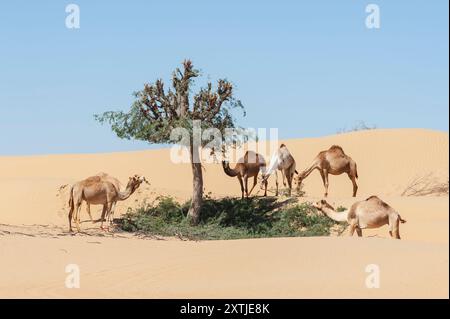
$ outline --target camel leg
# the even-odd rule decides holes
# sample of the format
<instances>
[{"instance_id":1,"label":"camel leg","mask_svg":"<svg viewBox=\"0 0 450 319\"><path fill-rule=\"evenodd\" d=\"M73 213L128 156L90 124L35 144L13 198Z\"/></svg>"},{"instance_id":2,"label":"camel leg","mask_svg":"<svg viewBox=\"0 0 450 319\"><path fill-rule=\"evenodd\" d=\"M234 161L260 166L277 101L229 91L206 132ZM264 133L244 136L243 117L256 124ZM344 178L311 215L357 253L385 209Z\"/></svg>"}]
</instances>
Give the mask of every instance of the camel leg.
<instances>
[{"instance_id":1,"label":"camel leg","mask_svg":"<svg viewBox=\"0 0 450 319\"><path fill-rule=\"evenodd\" d=\"M250 197L249 196L248 187L248 175L246 175L248 174L244 175L244 186L246 198Z\"/></svg>"},{"instance_id":2,"label":"camel leg","mask_svg":"<svg viewBox=\"0 0 450 319\"><path fill-rule=\"evenodd\" d=\"M106 211L106 215L109 217L111 215L113 203L109 201L108 200ZM107 227L107 230L109 230L109 224Z\"/></svg>"},{"instance_id":3,"label":"camel leg","mask_svg":"<svg viewBox=\"0 0 450 319\"><path fill-rule=\"evenodd\" d=\"M357 225L356 221L352 221L350 224L349 229L349 236L352 237L357 227Z\"/></svg>"},{"instance_id":4,"label":"camel leg","mask_svg":"<svg viewBox=\"0 0 450 319\"><path fill-rule=\"evenodd\" d=\"M391 238L395 237L393 235L393 228L394 222L390 217L388 223L389 229L389 233Z\"/></svg>"},{"instance_id":5,"label":"camel leg","mask_svg":"<svg viewBox=\"0 0 450 319\"><path fill-rule=\"evenodd\" d=\"M288 190L288 196L291 196L291 189L292 183L292 179L291 179L292 177L289 172L287 172L285 171L286 178L287 182ZM283 185L286 186L286 185L287 184Z\"/></svg>"},{"instance_id":6,"label":"camel leg","mask_svg":"<svg viewBox=\"0 0 450 319\"><path fill-rule=\"evenodd\" d=\"M103 206L101 218L101 224L100 228L103 229L103 223L105 220L105 216L107 211L106 206L106 204L103 205Z\"/></svg>"},{"instance_id":7,"label":"camel leg","mask_svg":"<svg viewBox=\"0 0 450 319\"><path fill-rule=\"evenodd\" d=\"M289 189L288 193L289 191L289 196L291 196L292 189L292 185L293 173L291 173L287 176L287 180Z\"/></svg>"},{"instance_id":8,"label":"camel leg","mask_svg":"<svg viewBox=\"0 0 450 319\"><path fill-rule=\"evenodd\" d=\"M277 172L275 169L275 173L276 187L276 192L275 196L278 196L279 192L278 191L278 177Z\"/></svg>"},{"instance_id":9,"label":"camel leg","mask_svg":"<svg viewBox=\"0 0 450 319\"><path fill-rule=\"evenodd\" d=\"M393 229L394 237L397 239L402 239L400 238L399 227L399 219L397 218L394 224L394 231Z\"/></svg>"},{"instance_id":10,"label":"camel leg","mask_svg":"<svg viewBox=\"0 0 450 319\"><path fill-rule=\"evenodd\" d=\"M111 210L109 216L109 223L112 225L114 221L114 215L116 206L116 202L115 201L112 205Z\"/></svg>"},{"instance_id":11,"label":"camel leg","mask_svg":"<svg viewBox=\"0 0 450 319\"><path fill-rule=\"evenodd\" d=\"M360 227L356 227L356 230L358 237L362 237L362 229Z\"/></svg>"},{"instance_id":12,"label":"camel leg","mask_svg":"<svg viewBox=\"0 0 450 319\"><path fill-rule=\"evenodd\" d=\"M393 218L390 217L389 220L389 233L392 238L401 239L400 237L399 228L399 219L395 217Z\"/></svg>"},{"instance_id":13,"label":"camel leg","mask_svg":"<svg viewBox=\"0 0 450 319\"><path fill-rule=\"evenodd\" d=\"M111 206L111 210L109 211L107 215L106 220L107 225L111 224L111 223L113 204Z\"/></svg>"},{"instance_id":14,"label":"camel leg","mask_svg":"<svg viewBox=\"0 0 450 319\"><path fill-rule=\"evenodd\" d=\"M244 188L242 178L239 174L238 176L238 179L240 183L242 196L241 197L243 200L244 196Z\"/></svg>"},{"instance_id":15,"label":"camel leg","mask_svg":"<svg viewBox=\"0 0 450 319\"><path fill-rule=\"evenodd\" d=\"M284 171L281 171L282 177L283 186L286 187L286 185L285 174L287 176Z\"/></svg>"},{"instance_id":16,"label":"camel leg","mask_svg":"<svg viewBox=\"0 0 450 319\"><path fill-rule=\"evenodd\" d=\"M257 175L254 176L253 185L251 189L250 188L249 195L250 195L257 183Z\"/></svg>"},{"instance_id":17,"label":"camel leg","mask_svg":"<svg viewBox=\"0 0 450 319\"><path fill-rule=\"evenodd\" d=\"M325 188L325 192L324 197L327 197L328 195L328 188L329 184L328 179L328 172L327 170L323 170L324 179L325 183L324 184Z\"/></svg>"},{"instance_id":18,"label":"camel leg","mask_svg":"<svg viewBox=\"0 0 450 319\"><path fill-rule=\"evenodd\" d=\"M267 192L268 182L266 179L264 182L265 189L264 196L266 197L267 196Z\"/></svg>"},{"instance_id":19,"label":"camel leg","mask_svg":"<svg viewBox=\"0 0 450 319\"><path fill-rule=\"evenodd\" d=\"M91 214L90 205L89 203L85 203L87 204L86 209L87 212L89 216L92 223L94 223L94 221Z\"/></svg>"},{"instance_id":20,"label":"camel leg","mask_svg":"<svg viewBox=\"0 0 450 319\"><path fill-rule=\"evenodd\" d=\"M81 203L77 203L75 208L75 212L76 226L78 232L80 232L80 219Z\"/></svg>"},{"instance_id":21,"label":"camel leg","mask_svg":"<svg viewBox=\"0 0 450 319\"><path fill-rule=\"evenodd\" d=\"M321 176L324 187L325 187L326 182L325 181L325 176L323 170L320 169L319 171Z\"/></svg>"},{"instance_id":22,"label":"camel leg","mask_svg":"<svg viewBox=\"0 0 450 319\"><path fill-rule=\"evenodd\" d=\"M74 206L73 217L72 219L73 223L76 223L77 213L76 206L77 208L77 204L78 203L74 202Z\"/></svg>"},{"instance_id":23,"label":"camel leg","mask_svg":"<svg viewBox=\"0 0 450 319\"><path fill-rule=\"evenodd\" d=\"M72 229L72 219L74 210L74 206L72 204L69 211L68 220L69 218L69 232L70 232L74 231Z\"/></svg>"},{"instance_id":24,"label":"camel leg","mask_svg":"<svg viewBox=\"0 0 450 319\"><path fill-rule=\"evenodd\" d=\"M111 209L112 210L108 211L106 218L106 220L105 220L107 223L108 224L112 223L111 222L112 213L113 207L114 204L111 205Z\"/></svg>"},{"instance_id":25,"label":"camel leg","mask_svg":"<svg viewBox=\"0 0 450 319\"><path fill-rule=\"evenodd\" d=\"M111 202L107 202L105 205L104 203L102 215L104 214L107 217L105 218L109 218L109 216L111 213L111 211L113 203ZM104 219L102 218L101 228L102 230L105 229L103 226L103 221ZM108 230L109 228L109 226L107 226L106 229Z\"/></svg>"},{"instance_id":26,"label":"camel leg","mask_svg":"<svg viewBox=\"0 0 450 319\"><path fill-rule=\"evenodd\" d=\"M77 225L77 208L79 204L75 202L74 203L74 208L73 217L73 221L75 225L76 227Z\"/></svg>"},{"instance_id":27,"label":"camel leg","mask_svg":"<svg viewBox=\"0 0 450 319\"><path fill-rule=\"evenodd\" d=\"M353 186L353 197L356 197L357 192L358 188L356 181L356 180L355 176L348 174L349 177L352 182Z\"/></svg>"},{"instance_id":28,"label":"camel leg","mask_svg":"<svg viewBox=\"0 0 450 319\"><path fill-rule=\"evenodd\" d=\"M106 204L104 204L102 208L101 221L103 221L101 222L106 221L106 216L107 218L106 213Z\"/></svg>"},{"instance_id":29,"label":"camel leg","mask_svg":"<svg viewBox=\"0 0 450 319\"><path fill-rule=\"evenodd\" d=\"M327 197L328 193L328 175L324 175L326 174L324 170L320 169L319 170L320 174L322 179L325 190L325 197Z\"/></svg>"}]
</instances>

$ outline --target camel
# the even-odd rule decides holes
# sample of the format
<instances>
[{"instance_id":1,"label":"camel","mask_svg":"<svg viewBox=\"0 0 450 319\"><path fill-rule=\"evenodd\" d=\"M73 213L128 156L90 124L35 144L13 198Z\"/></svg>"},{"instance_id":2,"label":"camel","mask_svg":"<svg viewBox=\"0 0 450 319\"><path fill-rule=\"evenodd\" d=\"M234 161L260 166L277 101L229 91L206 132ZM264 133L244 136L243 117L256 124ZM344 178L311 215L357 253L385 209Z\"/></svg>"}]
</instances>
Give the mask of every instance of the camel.
<instances>
[{"instance_id":1,"label":"camel","mask_svg":"<svg viewBox=\"0 0 450 319\"><path fill-rule=\"evenodd\" d=\"M276 181L276 196L278 196L278 179L277 170L280 170L282 175L283 181L283 185L286 186L285 177L286 177L288 183L289 189L289 196L291 196L292 184L294 173L299 174L296 170L296 163L294 159L287 148L285 144L281 144L279 149L274 153L272 157L268 168L263 174L261 188L265 184L267 184L267 180L272 173L275 173Z\"/></svg>"},{"instance_id":2,"label":"camel","mask_svg":"<svg viewBox=\"0 0 450 319\"><path fill-rule=\"evenodd\" d=\"M111 183L115 186L116 190L120 192L122 189L122 185L120 181L118 179L103 172L98 173L94 176L98 176L102 178L102 180L107 181ZM115 203L112 210L112 214L108 214L108 220L111 224L112 223L114 215L115 209L114 210L115 205ZM87 201L86 203L86 207L90 217L90 218L93 223L93 220L90 213L90 205ZM142 181L149 185L150 184L142 175ZM134 175L137 176L139 175Z\"/></svg>"},{"instance_id":3,"label":"camel","mask_svg":"<svg viewBox=\"0 0 450 319\"><path fill-rule=\"evenodd\" d=\"M119 180L118 179L103 172L101 172L93 176L94 177L96 176L101 177L102 180L109 182L112 184L113 184L117 191L121 191L121 186L122 186ZM91 214L89 202L86 202L86 210L90 218L91 222L95 222L94 221ZM108 217L110 216L109 214Z\"/></svg>"},{"instance_id":4,"label":"camel","mask_svg":"<svg viewBox=\"0 0 450 319\"><path fill-rule=\"evenodd\" d=\"M111 183L115 186L118 191L120 191L122 185L118 179L114 177L109 175L106 173L101 172L88 178L95 177L101 177L102 179ZM94 221L91 214L90 208L90 204L88 203L86 203L86 210L90 218L91 222L95 222ZM59 192L60 192L70 184L65 184L61 186L60 185Z\"/></svg>"},{"instance_id":5,"label":"camel","mask_svg":"<svg viewBox=\"0 0 450 319\"><path fill-rule=\"evenodd\" d=\"M109 219L113 216L116 202L125 200L132 195L142 182L146 181L143 176L135 175L129 178L129 181L124 191L119 191L113 183L103 180L101 176L93 176L74 184L71 189L69 203L70 208L69 213L69 231L72 232L72 219L74 211L75 215L74 219L76 223L77 230L80 231L80 211L83 200L87 202L88 205L92 204L97 205L102 204L103 208L101 220L101 229L103 229L103 222L106 215Z\"/></svg>"},{"instance_id":6,"label":"camel","mask_svg":"<svg viewBox=\"0 0 450 319\"><path fill-rule=\"evenodd\" d=\"M359 237L362 237L362 229L374 228L378 228L384 225L389 225L389 232L390 236L400 240L399 223L404 223L407 221L402 219L399 213L386 203L376 196L372 196L363 201L359 201L353 204L350 209L342 212L336 212L334 208L324 200L318 202L312 205L332 219L339 222L348 222L350 225L350 230L349 235L353 236L355 229Z\"/></svg>"},{"instance_id":7,"label":"camel","mask_svg":"<svg viewBox=\"0 0 450 319\"><path fill-rule=\"evenodd\" d=\"M244 156L244 157L239 160L235 167L236 168L231 169L227 161L222 161L223 170L228 176L233 177L237 177L239 181L241 187L242 199L244 198L244 194L248 198L257 183L257 178L260 171L265 171L266 163L263 157L259 154L252 151L247 151ZM250 191L248 191L248 178L254 177L253 185ZM265 182L265 189L264 196L267 196L267 182Z\"/></svg>"},{"instance_id":8,"label":"camel","mask_svg":"<svg viewBox=\"0 0 450 319\"><path fill-rule=\"evenodd\" d=\"M352 158L346 155L341 147L337 145L333 145L328 150L320 152L313 161L311 165L298 176L297 180L299 187L304 179L310 175L315 169L319 170L325 189L324 197L328 197L328 174L339 175L343 173L347 173L353 185L353 197L356 197L356 195L358 188L356 181L358 177L356 162L352 160Z\"/></svg>"}]
</instances>

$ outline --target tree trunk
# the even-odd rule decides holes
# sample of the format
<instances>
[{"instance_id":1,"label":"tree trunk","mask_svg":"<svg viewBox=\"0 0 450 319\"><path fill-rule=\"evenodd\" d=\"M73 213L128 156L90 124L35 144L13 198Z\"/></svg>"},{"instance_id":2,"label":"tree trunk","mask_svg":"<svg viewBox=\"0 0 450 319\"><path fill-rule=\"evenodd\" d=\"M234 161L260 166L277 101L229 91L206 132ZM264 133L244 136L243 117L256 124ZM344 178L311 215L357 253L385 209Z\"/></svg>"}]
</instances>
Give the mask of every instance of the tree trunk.
<instances>
[{"instance_id":1,"label":"tree trunk","mask_svg":"<svg viewBox=\"0 0 450 319\"><path fill-rule=\"evenodd\" d=\"M202 204L203 188L203 184L202 167L199 158L198 147L191 147L191 164L193 176L193 194L190 208L188 212L188 217L193 225L198 224L200 217L200 212Z\"/></svg>"}]
</instances>

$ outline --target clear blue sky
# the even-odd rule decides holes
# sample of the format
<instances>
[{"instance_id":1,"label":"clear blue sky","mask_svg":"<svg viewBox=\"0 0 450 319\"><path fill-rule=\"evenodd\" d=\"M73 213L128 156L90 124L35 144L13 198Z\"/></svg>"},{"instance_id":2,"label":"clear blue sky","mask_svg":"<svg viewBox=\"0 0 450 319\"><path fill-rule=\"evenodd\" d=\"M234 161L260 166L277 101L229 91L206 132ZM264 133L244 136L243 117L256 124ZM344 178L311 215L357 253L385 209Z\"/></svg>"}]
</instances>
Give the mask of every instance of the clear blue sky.
<instances>
[{"instance_id":1,"label":"clear blue sky","mask_svg":"<svg viewBox=\"0 0 450 319\"><path fill-rule=\"evenodd\" d=\"M278 127L281 138L321 136L335 133L339 129L361 120L383 128L416 127L448 131L449 99L448 84L448 0L399 1L316 0L304 1L212 1L73 1L17 1L1 2L0 11L0 155L120 151L149 148L146 143L120 140L106 127L94 121L93 114L109 110L128 109L133 99L131 93L159 77L169 80L172 70L185 58L191 58L204 75L214 80L225 76L237 86L236 93L247 109L247 115L239 124L252 127ZM79 4L81 12L81 28L77 30L65 28L65 6L70 3ZM365 28L365 6L370 3L378 4L381 11L381 29Z\"/></svg>"}]
</instances>

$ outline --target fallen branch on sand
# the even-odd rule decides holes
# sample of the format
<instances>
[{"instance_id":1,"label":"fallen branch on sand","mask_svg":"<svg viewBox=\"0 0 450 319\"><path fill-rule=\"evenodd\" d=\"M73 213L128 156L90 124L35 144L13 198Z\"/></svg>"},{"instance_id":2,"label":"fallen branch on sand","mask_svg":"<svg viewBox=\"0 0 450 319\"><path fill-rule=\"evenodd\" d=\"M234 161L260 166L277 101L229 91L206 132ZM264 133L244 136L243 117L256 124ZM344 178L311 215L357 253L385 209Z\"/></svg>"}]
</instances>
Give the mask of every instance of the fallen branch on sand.
<instances>
[{"instance_id":1,"label":"fallen branch on sand","mask_svg":"<svg viewBox=\"0 0 450 319\"><path fill-rule=\"evenodd\" d=\"M412 180L401 194L401 196L423 196L432 195L441 196L449 194L449 181L444 182L440 182L433 174L434 173L430 173L425 175L416 177Z\"/></svg>"}]
</instances>

